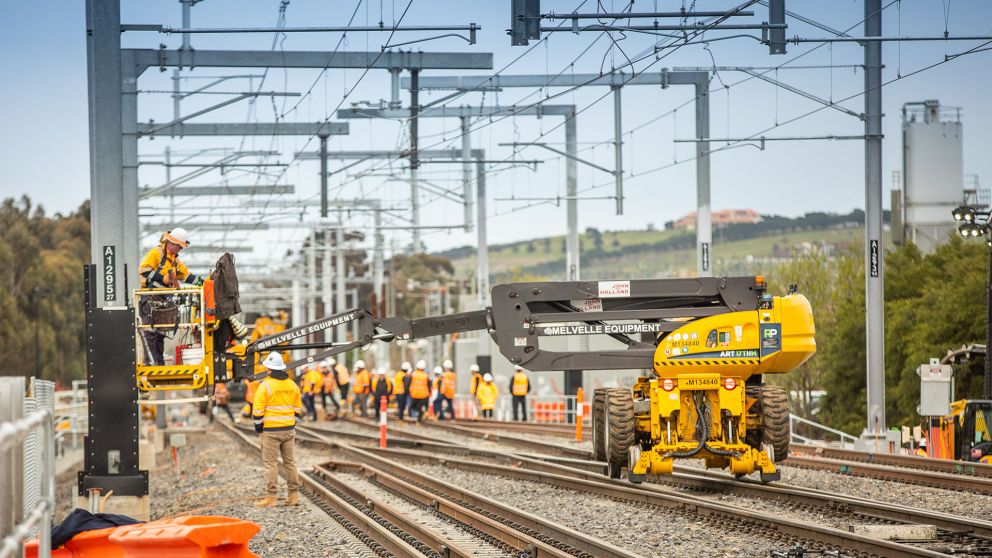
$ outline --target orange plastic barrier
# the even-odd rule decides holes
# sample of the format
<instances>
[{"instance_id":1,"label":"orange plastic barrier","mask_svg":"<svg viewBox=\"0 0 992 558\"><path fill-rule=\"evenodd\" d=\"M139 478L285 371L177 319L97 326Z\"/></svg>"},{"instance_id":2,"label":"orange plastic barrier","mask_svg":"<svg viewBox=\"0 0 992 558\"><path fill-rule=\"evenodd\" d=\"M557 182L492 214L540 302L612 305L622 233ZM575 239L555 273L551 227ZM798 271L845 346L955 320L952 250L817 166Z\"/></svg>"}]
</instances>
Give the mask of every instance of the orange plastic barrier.
<instances>
[{"instance_id":1,"label":"orange plastic barrier","mask_svg":"<svg viewBox=\"0 0 992 558\"><path fill-rule=\"evenodd\" d=\"M184 516L145 523L91 531L76 535L61 549L53 550L52 558L141 558L152 557L189 558L260 558L248 549L248 543L261 528L255 523L239 519L219 516ZM37 558L37 539L25 545L26 558Z\"/></svg>"}]
</instances>

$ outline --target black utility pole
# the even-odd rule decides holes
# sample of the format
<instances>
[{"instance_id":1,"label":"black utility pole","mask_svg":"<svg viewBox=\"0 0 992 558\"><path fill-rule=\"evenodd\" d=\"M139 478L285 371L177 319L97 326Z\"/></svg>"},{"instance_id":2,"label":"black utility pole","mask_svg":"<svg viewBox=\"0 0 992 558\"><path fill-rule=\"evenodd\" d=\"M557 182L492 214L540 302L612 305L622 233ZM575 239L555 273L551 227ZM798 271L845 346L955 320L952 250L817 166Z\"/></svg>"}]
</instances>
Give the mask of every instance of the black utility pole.
<instances>
[{"instance_id":1,"label":"black utility pole","mask_svg":"<svg viewBox=\"0 0 992 558\"><path fill-rule=\"evenodd\" d=\"M963 238L973 238L984 237L988 248L988 269L986 289L987 293L986 310L986 345L983 384L983 399L992 401L992 226L990 222L992 211L987 205L973 205L966 203L952 211L952 215L956 222L960 222L959 233Z\"/></svg>"}]
</instances>

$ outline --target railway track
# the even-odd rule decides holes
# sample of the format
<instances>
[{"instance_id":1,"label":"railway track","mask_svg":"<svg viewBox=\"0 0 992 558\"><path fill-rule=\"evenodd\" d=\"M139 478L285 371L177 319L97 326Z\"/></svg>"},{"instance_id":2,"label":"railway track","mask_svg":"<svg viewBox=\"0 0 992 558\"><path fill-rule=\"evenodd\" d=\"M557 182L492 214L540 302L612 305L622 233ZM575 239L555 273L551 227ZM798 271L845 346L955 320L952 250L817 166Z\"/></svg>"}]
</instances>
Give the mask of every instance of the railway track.
<instances>
[{"instance_id":1,"label":"railway track","mask_svg":"<svg viewBox=\"0 0 992 558\"><path fill-rule=\"evenodd\" d=\"M322 509L380 556L448 558L481 556L555 558L608 556L622 558L641 558L639 555L555 523L488 499L404 467L393 465L350 444L329 443L338 449L363 459L359 462L332 461L315 467L313 471L300 471L302 491ZM258 445L243 429L221 422L241 443L258 450ZM310 437L324 437L310 429ZM360 482L342 477L360 477Z\"/></svg>"},{"instance_id":2,"label":"railway track","mask_svg":"<svg viewBox=\"0 0 992 558\"><path fill-rule=\"evenodd\" d=\"M861 451L802 444L791 444L790 449L790 455L806 455L848 461L885 465L963 475L968 475L987 478L992 478L992 465L987 464L914 456Z\"/></svg>"},{"instance_id":3,"label":"railway track","mask_svg":"<svg viewBox=\"0 0 992 558\"><path fill-rule=\"evenodd\" d=\"M314 434L317 439L356 460L409 480L433 480L396 461L412 461L547 484L566 489L644 506L662 513L691 513L703 524L719 524L721 528L743 531L777 539L790 546L796 542L822 549L840 549L847 553L883 556L944 556L952 552L958 555L986 555L985 550L992 552L991 540L975 533L992 534L991 523L849 498L847 502L831 501L826 494L809 494L801 505L812 506L811 502L858 517L861 523L917 523L923 520L939 526L939 540L915 544L876 540L835 528L820 526L714 501L701 496L655 485L634 486L622 481L615 481L589 471L529 457L484 450L463 450L467 459L408 449L359 448ZM802 490L781 488L774 497L780 499L796 498ZM690 483L707 484L711 491L719 482L698 475ZM728 480L724 483L740 485L744 492L748 484Z\"/></svg>"},{"instance_id":4,"label":"railway track","mask_svg":"<svg viewBox=\"0 0 992 558\"><path fill-rule=\"evenodd\" d=\"M934 487L943 489L973 492L992 495L992 479L963 475L951 474L926 470L917 470L885 465L853 461L790 454L785 464L794 467L823 470L848 475L865 477Z\"/></svg>"}]
</instances>

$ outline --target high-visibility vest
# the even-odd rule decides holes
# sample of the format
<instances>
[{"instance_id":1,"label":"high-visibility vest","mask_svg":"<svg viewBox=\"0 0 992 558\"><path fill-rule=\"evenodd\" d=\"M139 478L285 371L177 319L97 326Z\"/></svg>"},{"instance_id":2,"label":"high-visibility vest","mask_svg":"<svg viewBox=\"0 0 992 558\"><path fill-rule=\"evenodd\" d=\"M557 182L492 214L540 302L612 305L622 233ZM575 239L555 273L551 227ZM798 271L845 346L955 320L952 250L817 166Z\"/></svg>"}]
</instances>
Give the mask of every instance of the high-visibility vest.
<instances>
[{"instance_id":1,"label":"high-visibility vest","mask_svg":"<svg viewBox=\"0 0 992 558\"><path fill-rule=\"evenodd\" d=\"M480 407L483 410L491 410L495 408L496 400L498 396L497 386L492 382L481 382L477 389L477 395Z\"/></svg>"},{"instance_id":2,"label":"high-visibility vest","mask_svg":"<svg viewBox=\"0 0 992 558\"><path fill-rule=\"evenodd\" d=\"M303 381L303 392L309 394L319 394L323 383L323 378L318 370L313 369L306 372Z\"/></svg>"},{"instance_id":3,"label":"high-visibility vest","mask_svg":"<svg viewBox=\"0 0 992 558\"><path fill-rule=\"evenodd\" d=\"M370 372L366 369L361 369L355 374L354 393L359 394L367 393L370 380Z\"/></svg>"},{"instance_id":4,"label":"high-visibility vest","mask_svg":"<svg viewBox=\"0 0 992 558\"><path fill-rule=\"evenodd\" d=\"M351 378L350 373L346 365L341 364L337 364L334 368L337 378L338 385L346 384L350 383Z\"/></svg>"},{"instance_id":5,"label":"high-visibility vest","mask_svg":"<svg viewBox=\"0 0 992 558\"><path fill-rule=\"evenodd\" d=\"M430 396L429 379L427 372L419 369L412 372L410 384L409 395L412 399L426 399Z\"/></svg>"},{"instance_id":6,"label":"high-visibility vest","mask_svg":"<svg viewBox=\"0 0 992 558\"><path fill-rule=\"evenodd\" d=\"M393 382L394 395L402 395L405 393L404 380L406 373L404 370L400 370L395 373L394 377Z\"/></svg>"},{"instance_id":7,"label":"high-visibility vest","mask_svg":"<svg viewBox=\"0 0 992 558\"><path fill-rule=\"evenodd\" d=\"M179 259L177 255L169 255L166 251L164 242L149 250L144 256L139 264L140 285L144 288L163 284L164 279L170 272L174 272L178 280L189 282L196 279Z\"/></svg>"},{"instance_id":8,"label":"high-visibility vest","mask_svg":"<svg viewBox=\"0 0 992 558\"><path fill-rule=\"evenodd\" d=\"M246 402L250 404L253 402L253 398L258 386L261 382L261 380L252 380L247 382L246 393L245 398Z\"/></svg>"},{"instance_id":9,"label":"high-visibility vest","mask_svg":"<svg viewBox=\"0 0 992 558\"><path fill-rule=\"evenodd\" d=\"M331 371L322 373L323 377L322 384L324 393L332 393L337 386L334 373Z\"/></svg>"},{"instance_id":10,"label":"high-visibility vest","mask_svg":"<svg viewBox=\"0 0 992 558\"><path fill-rule=\"evenodd\" d=\"M303 411L300 390L294 381L288 378L280 379L269 377L262 381L255 394L252 413L256 424L262 424L264 429L270 431L287 430L295 428L297 415L301 415Z\"/></svg>"},{"instance_id":11,"label":"high-visibility vest","mask_svg":"<svg viewBox=\"0 0 992 558\"><path fill-rule=\"evenodd\" d=\"M517 396L524 396L528 394L529 388L529 381L525 373L521 371L514 372L512 383L512 395Z\"/></svg>"},{"instance_id":12,"label":"high-visibility vest","mask_svg":"<svg viewBox=\"0 0 992 558\"><path fill-rule=\"evenodd\" d=\"M371 388L370 393L375 393L378 384L379 378L378 376L371 378ZM386 382L387 391L392 393L393 383L387 376L383 376Z\"/></svg>"},{"instance_id":13,"label":"high-visibility vest","mask_svg":"<svg viewBox=\"0 0 992 558\"><path fill-rule=\"evenodd\" d=\"M440 391L445 398L453 400L455 396L457 379L455 371L444 371L442 376L441 389Z\"/></svg>"},{"instance_id":14,"label":"high-visibility vest","mask_svg":"<svg viewBox=\"0 0 992 558\"><path fill-rule=\"evenodd\" d=\"M436 394L440 393L441 377L434 377L431 382L431 389L432 393Z\"/></svg>"},{"instance_id":15,"label":"high-visibility vest","mask_svg":"<svg viewBox=\"0 0 992 558\"><path fill-rule=\"evenodd\" d=\"M470 395L476 395L478 386L483 381L483 377L481 373L477 372L473 372L470 389Z\"/></svg>"}]
</instances>

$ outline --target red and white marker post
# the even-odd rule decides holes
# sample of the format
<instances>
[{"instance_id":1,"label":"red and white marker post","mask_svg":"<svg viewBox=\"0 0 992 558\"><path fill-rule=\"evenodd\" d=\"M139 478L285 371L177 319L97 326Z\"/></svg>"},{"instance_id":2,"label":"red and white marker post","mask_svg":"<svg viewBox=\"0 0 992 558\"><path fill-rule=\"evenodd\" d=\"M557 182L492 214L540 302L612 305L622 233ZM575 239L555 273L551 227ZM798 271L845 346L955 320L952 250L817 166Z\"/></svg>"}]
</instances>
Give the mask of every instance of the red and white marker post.
<instances>
[{"instance_id":1,"label":"red and white marker post","mask_svg":"<svg viewBox=\"0 0 992 558\"><path fill-rule=\"evenodd\" d=\"M380 431L379 442L379 448L387 448L387 409L388 407L387 396L380 397L379 416L379 427Z\"/></svg>"}]
</instances>

